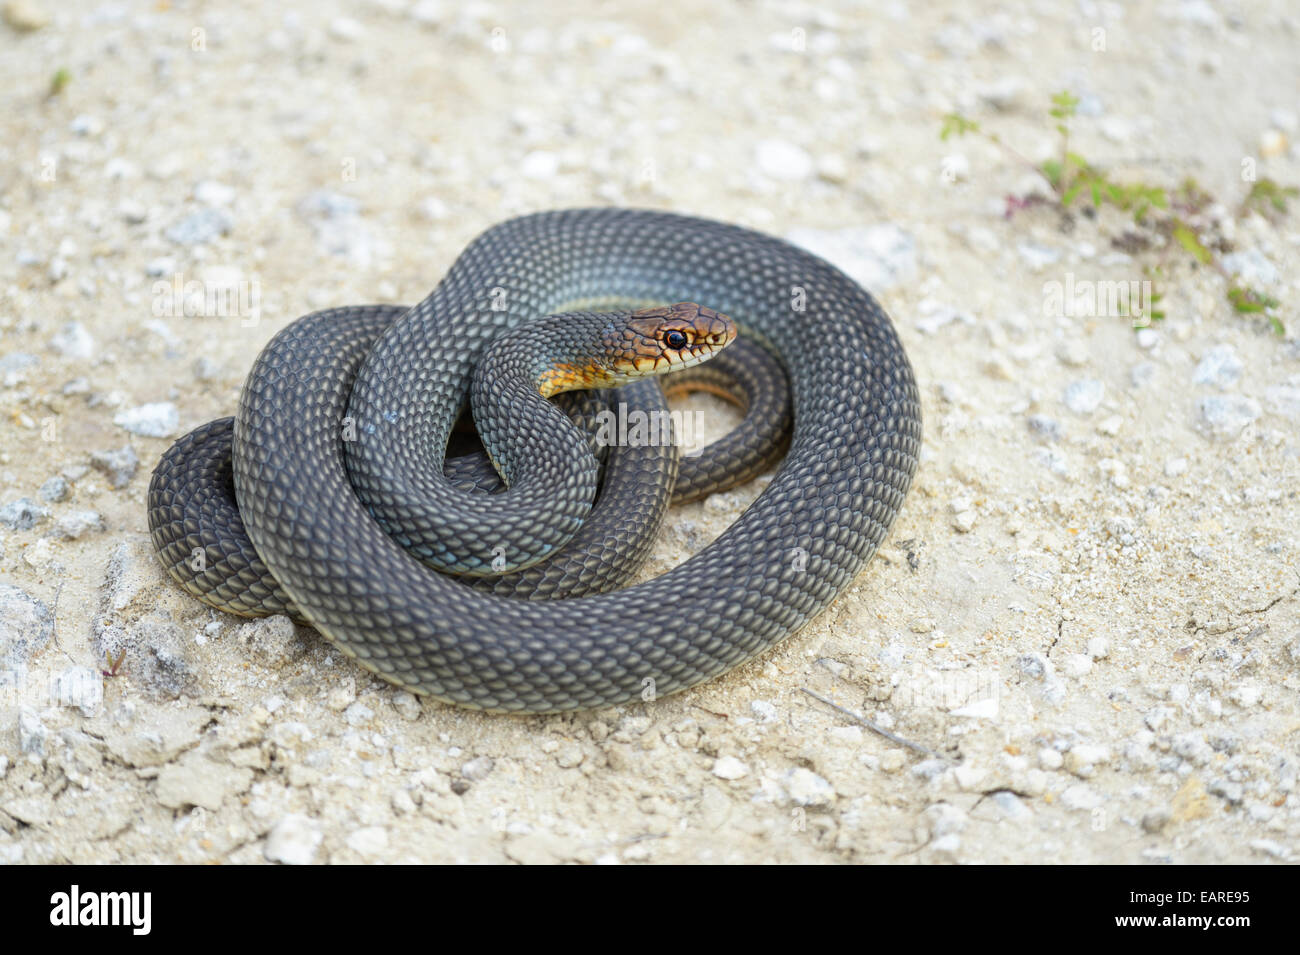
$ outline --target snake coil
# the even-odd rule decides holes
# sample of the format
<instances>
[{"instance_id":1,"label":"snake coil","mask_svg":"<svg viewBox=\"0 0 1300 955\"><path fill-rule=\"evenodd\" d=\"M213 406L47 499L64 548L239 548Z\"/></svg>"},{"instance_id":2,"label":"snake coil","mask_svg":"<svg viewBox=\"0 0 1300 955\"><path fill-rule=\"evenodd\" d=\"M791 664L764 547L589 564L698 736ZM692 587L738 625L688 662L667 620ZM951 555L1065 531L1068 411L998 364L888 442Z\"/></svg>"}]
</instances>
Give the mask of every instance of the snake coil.
<instances>
[{"instance_id":1,"label":"snake coil","mask_svg":"<svg viewBox=\"0 0 1300 955\"><path fill-rule=\"evenodd\" d=\"M922 429L914 375L893 326L871 294L826 261L783 241L740 227L675 214L637 210L587 209L533 214L505 221L473 240L430 296L395 320L392 307L370 306L318 312L289 325L266 345L245 383L233 426L214 423L181 440L156 471L149 496L154 546L175 578L194 575L179 564L214 533L250 538L256 553L230 546L204 573L215 588L258 596L260 613L292 608L361 665L399 686L454 704L486 710L544 712L591 708L680 691L723 673L794 633L838 597L883 542L903 502L917 465ZM768 486L734 524L694 557L660 577L615 592L560 600L521 600L485 592L427 569L388 535L416 514L469 388L475 361L500 331L557 312L685 302L708 303L780 360L789 375L795 424L789 453ZM194 517L232 476L214 438L233 443L233 480L239 513L213 532ZM355 430L356 440L339 441L343 421Z\"/></svg>"}]
</instances>

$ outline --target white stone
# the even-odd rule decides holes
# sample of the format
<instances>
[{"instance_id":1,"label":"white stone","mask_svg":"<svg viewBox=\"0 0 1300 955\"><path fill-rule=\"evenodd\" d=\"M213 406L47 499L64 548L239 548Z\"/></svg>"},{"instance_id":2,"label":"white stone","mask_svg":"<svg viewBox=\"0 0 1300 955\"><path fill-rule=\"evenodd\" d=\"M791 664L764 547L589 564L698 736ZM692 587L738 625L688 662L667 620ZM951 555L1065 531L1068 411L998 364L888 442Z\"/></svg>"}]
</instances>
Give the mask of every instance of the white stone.
<instances>
[{"instance_id":1,"label":"white stone","mask_svg":"<svg viewBox=\"0 0 1300 955\"><path fill-rule=\"evenodd\" d=\"M155 402L136 407L119 413L113 419L115 424L131 433L148 437L162 438L174 436L179 428L179 413L175 405L169 402Z\"/></svg>"},{"instance_id":2,"label":"white stone","mask_svg":"<svg viewBox=\"0 0 1300 955\"><path fill-rule=\"evenodd\" d=\"M1104 797L1095 790L1085 784L1076 784L1066 788L1061 794L1061 803L1069 809L1090 811L1099 808L1104 802Z\"/></svg>"},{"instance_id":3,"label":"white stone","mask_svg":"<svg viewBox=\"0 0 1300 955\"><path fill-rule=\"evenodd\" d=\"M949 711L952 716L968 718L995 719L998 714L998 701L996 697L989 697Z\"/></svg>"},{"instance_id":4,"label":"white stone","mask_svg":"<svg viewBox=\"0 0 1300 955\"><path fill-rule=\"evenodd\" d=\"M1264 394L1272 411L1300 423L1300 387L1282 385L1269 387Z\"/></svg>"},{"instance_id":5,"label":"white stone","mask_svg":"<svg viewBox=\"0 0 1300 955\"><path fill-rule=\"evenodd\" d=\"M1088 415L1096 411L1103 401L1105 394L1105 383L1096 379L1081 379L1070 384L1065 390L1063 397L1063 401L1070 410L1079 415Z\"/></svg>"},{"instance_id":6,"label":"white stone","mask_svg":"<svg viewBox=\"0 0 1300 955\"><path fill-rule=\"evenodd\" d=\"M712 770L713 774L720 778L730 780L738 780L748 775L749 769L741 760L731 756L725 756L717 759L714 764Z\"/></svg>"},{"instance_id":7,"label":"white stone","mask_svg":"<svg viewBox=\"0 0 1300 955\"><path fill-rule=\"evenodd\" d=\"M1242 708L1248 708L1256 705L1262 700L1263 690L1256 684L1244 684L1234 688L1229 695L1231 700Z\"/></svg>"},{"instance_id":8,"label":"white stone","mask_svg":"<svg viewBox=\"0 0 1300 955\"><path fill-rule=\"evenodd\" d=\"M1235 438L1250 424L1259 418L1262 411L1260 404L1252 398L1240 395L1215 395L1201 398L1197 405L1201 422L1212 437L1221 438Z\"/></svg>"},{"instance_id":9,"label":"white stone","mask_svg":"<svg viewBox=\"0 0 1300 955\"><path fill-rule=\"evenodd\" d=\"M65 323L60 330L49 342L50 348L65 357L71 359L86 360L93 358L95 354L95 343L94 339L84 325L76 321Z\"/></svg>"},{"instance_id":10,"label":"white stone","mask_svg":"<svg viewBox=\"0 0 1300 955\"><path fill-rule=\"evenodd\" d=\"M263 854L268 861L294 865L307 865L314 862L316 853L323 840L323 835L315 822L307 816L295 813L284 816L271 831L263 848Z\"/></svg>"},{"instance_id":11,"label":"white stone","mask_svg":"<svg viewBox=\"0 0 1300 955\"><path fill-rule=\"evenodd\" d=\"M340 16L331 20L329 24L329 33L332 38L345 42L355 41L364 35L364 29L358 21L350 17Z\"/></svg>"},{"instance_id":12,"label":"white stone","mask_svg":"<svg viewBox=\"0 0 1300 955\"><path fill-rule=\"evenodd\" d=\"M836 792L830 783L822 777L805 768L800 767L787 771L782 778L782 785L790 801L799 806L823 807L831 805L836 800Z\"/></svg>"},{"instance_id":13,"label":"white stone","mask_svg":"<svg viewBox=\"0 0 1300 955\"><path fill-rule=\"evenodd\" d=\"M194 187L194 198L198 201L210 206L224 206L230 204L236 196L236 190L232 187L213 180L201 180Z\"/></svg>"},{"instance_id":14,"label":"white stone","mask_svg":"<svg viewBox=\"0 0 1300 955\"><path fill-rule=\"evenodd\" d=\"M348 847L359 854L365 856L374 856L380 854L388 847L389 841L387 830L377 825L356 830L350 834L346 841Z\"/></svg>"},{"instance_id":15,"label":"white stone","mask_svg":"<svg viewBox=\"0 0 1300 955\"><path fill-rule=\"evenodd\" d=\"M909 233L893 223L828 230L805 228L792 229L785 235L788 240L827 260L873 292L886 290L908 282L917 275L917 240Z\"/></svg>"},{"instance_id":16,"label":"white stone","mask_svg":"<svg viewBox=\"0 0 1300 955\"><path fill-rule=\"evenodd\" d=\"M1234 384L1240 379L1244 366L1234 347L1229 344L1221 344L1210 349L1199 363L1193 375L1193 383L1204 385L1212 385L1222 389Z\"/></svg>"},{"instance_id":17,"label":"white stone","mask_svg":"<svg viewBox=\"0 0 1300 955\"><path fill-rule=\"evenodd\" d=\"M1099 745L1081 743L1074 746L1065 754L1065 768L1075 775L1083 778L1087 778L1093 775L1098 767L1106 764L1110 759L1110 752L1107 747Z\"/></svg>"},{"instance_id":18,"label":"white stone","mask_svg":"<svg viewBox=\"0 0 1300 955\"><path fill-rule=\"evenodd\" d=\"M528 153L523 160L520 167L520 173L525 178L535 180L545 180L554 177L559 170L560 160L558 154L545 150L535 150Z\"/></svg>"},{"instance_id":19,"label":"white stone","mask_svg":"<svg viewBox=\"0 0 1300 955\"><path fill-rule=\"evenodd\" d=\"M1092 670L1092 660L1087 654L1069 654L1065 659L1062 668L1065 675L1076 679L1086 675Z\"/></svg>"},{"instance_id":20,"label":"white stone","mask_svg":"<svg viewBox=\"0 0 1300 955\"><path fill-rule=\"evenodd\" d=\"M767 139L758 143L755 154L755 161L760 172L772 179L783 181L798 181L808 178L814 170L814 163L808 152L799 145L783 139Z\"/></svg>"}]
</instances>

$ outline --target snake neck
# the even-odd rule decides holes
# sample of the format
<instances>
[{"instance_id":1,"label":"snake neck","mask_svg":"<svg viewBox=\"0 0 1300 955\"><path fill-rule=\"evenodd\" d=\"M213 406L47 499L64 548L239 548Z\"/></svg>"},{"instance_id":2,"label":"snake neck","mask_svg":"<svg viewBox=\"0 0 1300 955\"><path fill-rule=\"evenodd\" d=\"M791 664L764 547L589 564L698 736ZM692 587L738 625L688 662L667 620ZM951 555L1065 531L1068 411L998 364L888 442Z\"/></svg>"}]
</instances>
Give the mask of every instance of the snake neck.
<instances>
[{"instance_id":1,"label":"snake neck","mask_svg":"<svg viewBox=\"0 0 1300 955\"><path fill-rule=\"evenodd\" d=\"M591 383L599 378L598 323L593 316L557 315L524 325L496 339L483 354L470 385L470 403L476 428L488 457L508 489L518 486L562 463L572 468L577 461L594 473L599 467L582 434L572 421L546 398L562 391L599 387Z\"/></svg>"}]
</instances>

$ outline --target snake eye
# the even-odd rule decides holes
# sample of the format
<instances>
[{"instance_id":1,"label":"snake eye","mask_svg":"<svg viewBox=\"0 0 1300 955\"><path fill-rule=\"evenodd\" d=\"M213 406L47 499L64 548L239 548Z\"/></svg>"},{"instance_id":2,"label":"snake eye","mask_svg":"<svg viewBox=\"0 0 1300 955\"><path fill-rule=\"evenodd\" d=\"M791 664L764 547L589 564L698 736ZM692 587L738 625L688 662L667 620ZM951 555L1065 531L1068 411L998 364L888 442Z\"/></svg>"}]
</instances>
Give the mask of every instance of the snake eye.
<instances>
[{"instance_id":1,"label":"snake eye","mask_svg":"<svg viewBox=\"0 0 1300 955\"><path fill-rule=\"evenodd\" d=\"M688 343L687 336L680 330L673 329L666 332L664 336L664 341L667 346L675 350L680 350L686 347Z\"/></svg>"}]
</instances>

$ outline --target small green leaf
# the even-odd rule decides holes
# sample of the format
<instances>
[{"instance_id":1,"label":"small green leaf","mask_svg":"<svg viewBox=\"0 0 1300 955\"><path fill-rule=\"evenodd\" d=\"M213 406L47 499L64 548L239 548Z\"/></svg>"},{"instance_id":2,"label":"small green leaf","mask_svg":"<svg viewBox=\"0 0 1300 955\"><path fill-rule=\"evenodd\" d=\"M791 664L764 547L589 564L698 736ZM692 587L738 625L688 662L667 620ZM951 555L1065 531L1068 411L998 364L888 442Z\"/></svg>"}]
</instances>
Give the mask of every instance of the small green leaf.
<instances>
[{"instance_id":1,"label":"small green leaf","mask_svg":"<svg viewBox=\"0 0 1300 955\"><path fill-rule=\"evenodd\" d=\"M1296 187L1283 187L1275 181L1267 177L1254 183L1242 204L1244 210L1254 207L1265 214L1271 211L1284 214L1287 210L1287 200L1300 196L1300 190Z\"/></svg>"},{"instance_id":2,"label":"small green leaf","mask_svg":"<svg viewBox=\"0 0 1300 955\"><path fill-rule=\"evenodd\" d=\"M1202 264L1209 264L1212 260L1212 255L1192 230L1181 222L1174 226L1173 237L1180 245Z\"/></svg>"},{"instance_id":3,"label":"small green leaf","mask_svg":"<svg viewBox=\"0 0 1300 955\"><path fill-rule=\"evenodd\" d=\"M979 124L966 118L958 113L950 113L943 116L940 134L940 139L945 141L952 136L960 136L973 132L979 132Z\"/></svg>"},{"instance_id":4,"label":"small green leaf","mask_svg":"<svg viewBox=\"0 0 1300 955\"><path fill-rule=\"evenodd\" d=\"M1228 298L1235 310L1240 313L1247 314L1255 314L1269 311L1277 306L1279 302L1271 297L1255 290L1237 285L1228 288ZM1279 323L1275 317L1270 316L1270 323L1276 327Z\"/></svg>"},{"instance_id":5,"label":"small green leaf","mask_svg":"<svg viewBox=\"0 0 1300 955\"><path fill-rule=\"evenodd\" d=\"M1052 98L1053 107L1049 114L1059 119L1067 119L1075 115L1076 108L1080 101L1067 90L1055 94Z\"/></svg>"}]
</instances>

